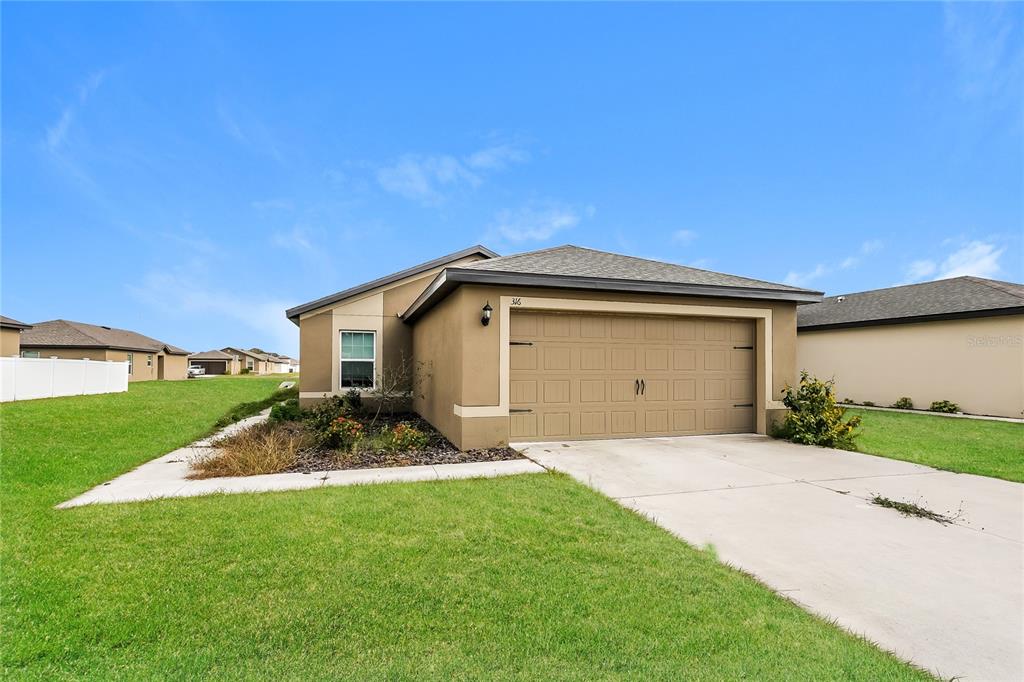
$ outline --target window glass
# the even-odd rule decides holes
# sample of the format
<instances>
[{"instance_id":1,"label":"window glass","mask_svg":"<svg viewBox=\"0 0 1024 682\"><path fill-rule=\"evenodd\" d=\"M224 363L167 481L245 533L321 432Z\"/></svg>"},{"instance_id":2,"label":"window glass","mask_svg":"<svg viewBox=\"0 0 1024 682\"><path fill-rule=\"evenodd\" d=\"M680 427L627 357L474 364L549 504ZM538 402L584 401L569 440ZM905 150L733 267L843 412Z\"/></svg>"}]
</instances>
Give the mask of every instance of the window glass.
<instances>
[{"instance_id":1,"label":"window glass","mask_svg":"<svg viewBox=\"0 0 1024 682\"><path fill-rule=\"evenodd\" d=\"M147 354L147 367L151 367L152 365L153 356L151 354Z\"/></svg>"},{"instance_id":2,"label":"window glass","mask_svg":"<svg viewBox=\"0 0 1024 682\"><path fill-rule=\"evenodd\" d=\"M375 332L342 331L341 336L341 356L340 387L345 388L373 388L375 375Z\"/></svg>"},{"instance_id":3,"label":"window glass","mask_svg":"<svg viewBox=\"0 0 1024 682\"><path fill-rule=\"evenodd\" d=\"M127 353L128 371L129 375L133 374L133 353Z\"/></svg>"},{"instance_id":4,"label":"window glass","mask_svg":"<svg viewBox=\"0 0 1024 682\"><path fill-rule=\"evenodd\" d=\"M25 358L40 358L40 351L33 351L27 350L25 351L21 351L21 356Z\"/></svg>"}]
</instances>

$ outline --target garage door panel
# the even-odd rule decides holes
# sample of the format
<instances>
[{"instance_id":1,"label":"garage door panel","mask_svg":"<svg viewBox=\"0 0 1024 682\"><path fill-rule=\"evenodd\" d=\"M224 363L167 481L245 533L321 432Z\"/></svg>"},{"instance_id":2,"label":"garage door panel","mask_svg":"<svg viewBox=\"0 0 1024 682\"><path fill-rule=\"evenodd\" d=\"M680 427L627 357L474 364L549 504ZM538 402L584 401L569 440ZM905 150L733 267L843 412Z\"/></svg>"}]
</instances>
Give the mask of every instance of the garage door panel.
<instances>
[{"instance_id":1,"label":"garage door panel","mask_svg":"<svg viewBox=\"0 0 1024 682\"><path fill-rule=\"evenodd\" d=\"M728 356L725 350L719 349L713 350L704 350L704 370L709 371L726 371L728 368Z\"/></svg>"},{"instance_id":2,"label":"garage door panel","mask_svg":"<svg viewBox=\"0 0 1024 682\"><path fill-rule=\"evenodd\" d=\"M582 412L580 415L580 435L590 437L608 435L607 422L607 414L603 411L598 412Z\"/></svg>"},{"instance_id":3,"label":"garage door panel","mask_svg":"<svg viewBox=\"0 0 1024 682\"><path fill-rule=\"evenodd\" d=\"M570 379L561 379L559 380L546 380L543 384L543 403L547 405L553 404L566 403L570 402Z\"/></svg>"},{"instance_id":4,"label":"garage door panel","mask_svg":"<svg viewBox=\"0 0 1024 682\"><path fill-rule=\"evenodd\" d=\"M513 310L511 327L514 332L510 358L510 403L517 411L510 415L511 437L516 440L605 438L751 431L755 422L753 407L734 407L755 402L754 351L735 347L752 345L754 325L748 321L695 318L673 318L565 313L523 313ZM638 391L638 380L643 379L643 391Z\"/></svg>"},{"instance_id":5,"label":"garage door panel","mask_svg":"<svg viewBox=\"0 0 1024 682\"><path fill-rule=\"evenodd\" d=\"M537 431L537 415L533 414L514 413L510 415L510 437L513 439L531 439L536 438L540 435Z\"/></svg>"},{"instance_id":6,"label":"garage door panel","mask_svg":"<svg viewBox=\"0 0 1024 682\"><path fill-rule=\"evenodd\" d=\"M606 402L606 380L602 379L587 379L579 381L579 399L581 403L602 403Z\"/></svg>"},{"instance_id":7,"label":"garage door panel","mask_svg":"<svg viewBox=\"0 0 1024 682\"><path fill-rule=\"evenodd\" d=\"M570 414L567 412L552 412L543 415L543 435L548 438L565 438L570 436Z\"/></svg>"},{"instance_id":8,"label":"garage door panel","mask_svg":"<svg viewBox=\"0 0 1024 682\"><path fill-rule=\"evenodd\" d=\"M510 400L511 404L520 404L533 403L537 402L537 381L533 379L510 380Z\"/></svg>"},{"instance_id":9,"label":"garage door panel","mask_svg":"<svg viewBox=\"0 0 1024 682\"><path fill-rule=\"evenodd\" d=\"M546 370L562 372L571 370L571 349L567 347L547 347L543 349L543 368Z\"/></svg>"},{"instance_id":10,"label":"garage door panel","mask_svg":"<svg viewBox=\"0 0 1024 682\"><path fill-rule=\"evenodd\" d=\"M636 415L635 411L615 411L611 413L612 434L617 435L632 435L637 433L636 420Z\"/></svg>"},{"instance_id":11,"label":"garage door panel","mask_svg":"<svg viewBox=\"0 0 1024 682\"><path fill-rule=\"evenodd\" d=\"M638 368L636 360L637 350L631 346L626 347L613 347L610 352L611 356L611 369L614 371L632 371Z\"/></svg>"}]
</instances>

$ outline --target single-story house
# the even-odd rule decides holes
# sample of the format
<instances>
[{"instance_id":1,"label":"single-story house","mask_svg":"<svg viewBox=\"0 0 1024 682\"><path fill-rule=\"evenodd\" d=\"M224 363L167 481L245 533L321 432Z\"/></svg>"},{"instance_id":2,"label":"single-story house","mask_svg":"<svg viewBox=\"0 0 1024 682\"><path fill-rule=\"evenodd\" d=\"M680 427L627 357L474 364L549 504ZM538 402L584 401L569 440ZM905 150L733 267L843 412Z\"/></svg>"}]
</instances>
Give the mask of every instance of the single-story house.
<instances>
[{"instance_id":1,"label":"single-story house","mask_svg":"<svg viewBox=\"0 0 1024 682\"><path fill-rule=\"evenodd\" d=\"M7 357L17 357L20 353L21 332L32 327L31 325L0 315L0 356Z\"/></svg>"},{"instance_id":2,"label":"single-story house","mask_svg":"<svg viewBox=\"0 0 1024 682\"><path fill-rule=\"evenodd\" d=\"M300 353L307 364L300 377L300 400L304 405L354 389L368 396L383 375L407 366L413 388L413 408L461 449L488 447L513 441L611 438L766 431L770 420L785 410L779 400L783 386L796 380L796 305L819 301L822 293L796 287L567 245L504 257L478 245L290 309L286 316L300 327Z\"/></svg>"},{"instance_id":3,"label":"single-story house","mask_svg":"<svg viewBox=\"0 0 1024 682\"><path fill-rule=\"evenodd\" d=\"M1024 415L1024 285L970 276L828 297L819 303L800 307L798 317L798 366L822 378L835 378L838 396L859 402L870 401L887 407L903 396L911 398L915 407L927 408L933 401L948 400L958 404L966 413L1020 418Z\"/></svg>"},{"instance_id":4,"label":"single-story house","mask_svg":"<svg viewBox=\"0 0 1024 682\"><path fill-rule=\"evenodd\" d=\"M268 356L269 365L271 369L271 373L294 373L298 372L298 362L290 357L274 353L269 353Z\"/></svg>"},{"instance_id":5,"label":"single-story house","mask_svg":"<svg viewBox=\"0 0 1024 682\"><path fill-rule=\"evenodd\" d=\"M31 329L23 330L21 337L21 353L22 357L81 359L129 362L129 381L162 380L177 380L187 378L188 351L133 331L59 319L34 324Z\"/></svg>"},{"instance_id":6,"label":"single-story house","mask_svg":"<svg viewBox=\"0 0 1024 682\"><path fill-rule=\"evenodd\" d=\"M225 375L238 374L240 370L241 366L240 356L230 354L223 351L214 349L207 351L193 354L189 356L189 362L190 366L197 366L203 368L206 375Z\"/></svg>"},{"instance_id":7,"label":"single-story house","mask_svg":"<svg viewBox=\"0 0 1024 682\"><path fill-rule=\"evenodd\" d=\"M261 375L270 373L268 357L266 354L254 351L233 347L226 347L220 350L235 357L239 363L239 373L244 369L248 369L248 373Z\"/></svg>"}]
</instances>

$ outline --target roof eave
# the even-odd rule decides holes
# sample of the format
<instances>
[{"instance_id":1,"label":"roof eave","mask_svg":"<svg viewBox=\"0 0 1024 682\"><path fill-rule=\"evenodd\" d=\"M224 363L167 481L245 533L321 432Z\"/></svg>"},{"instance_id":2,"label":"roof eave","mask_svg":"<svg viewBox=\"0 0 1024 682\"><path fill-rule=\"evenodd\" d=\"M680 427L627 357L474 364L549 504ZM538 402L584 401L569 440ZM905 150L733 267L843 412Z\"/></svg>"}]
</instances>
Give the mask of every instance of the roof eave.
<instances>
[{"instance_id":1,"label":"roof eave","mask_svg":"<svg viewBox=\"0 0 1024 682\"><path fill-rule=\"evenodd\" d=\"M801 325L798 320L797 328L798 332L831 330L929 322L951 320L972 319L1024 314L1024 306L1011 307L924 315L908 316L817 324L807 324Z\"/></svg>"},{"instance_id":2,"label":"roof eave","mask_svg":"<svg viewBox=\"0 0 1024 682\"><path fill-rule=\"evenodd\" d=\"M453 268L445 268L410 306L402 316L403 321L413 322L460 284L502 285L636 293L650 293L670 295L686 295L707 297L786 301L801 303L814 303L822 300L824 293L808 290L780 290L759 288L670 283L559 275L545 275L529 273L514 273Z\"/></svg>"},{"instance_id":3,"label":"roof eave","mask_svg":"<svg viewBox=\"0 0 1024 682\"><path fill-rule=\"evenodd\" d=\"M473 246L371 281L286 310L286 317L297 325L302 314L337 303L372 290L430 270L475 254L479 254L489 258L497 258L499 254L481 245Z\"/></svg>"}]
</instances>

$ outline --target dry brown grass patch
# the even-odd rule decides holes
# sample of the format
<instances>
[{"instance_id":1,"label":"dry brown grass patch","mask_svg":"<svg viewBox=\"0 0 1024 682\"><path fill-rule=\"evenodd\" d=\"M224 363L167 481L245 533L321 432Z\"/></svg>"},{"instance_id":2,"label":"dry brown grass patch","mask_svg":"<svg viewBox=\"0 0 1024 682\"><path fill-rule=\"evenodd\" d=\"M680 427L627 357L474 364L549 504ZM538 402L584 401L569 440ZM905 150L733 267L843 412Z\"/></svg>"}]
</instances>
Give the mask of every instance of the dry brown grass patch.
<instances>
[{"instance_id":1,"label":"dry brown grass patch","mask_svg":"<svg viewBox=\"0 0 1024 682\"><path fill-rule=\"evenodd\" d=\"M213 456L192 462L192 470L188 476L191 480L230 476L243 476L278 473L294 465L301 450L309 445L308 438L298 429L264 423L248 428L233 436L220 440L214 444L220 451Z\"/></svg>"}]
</instances>

